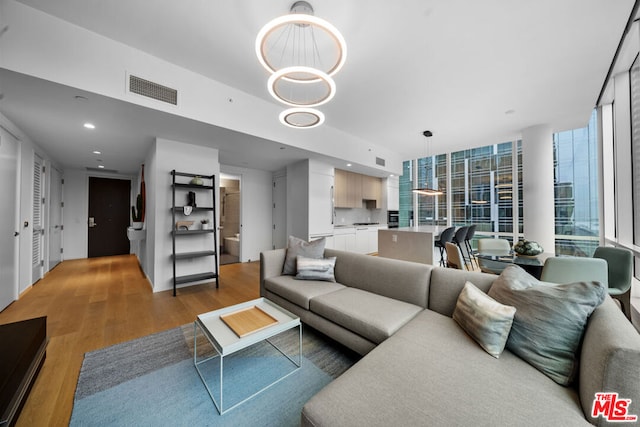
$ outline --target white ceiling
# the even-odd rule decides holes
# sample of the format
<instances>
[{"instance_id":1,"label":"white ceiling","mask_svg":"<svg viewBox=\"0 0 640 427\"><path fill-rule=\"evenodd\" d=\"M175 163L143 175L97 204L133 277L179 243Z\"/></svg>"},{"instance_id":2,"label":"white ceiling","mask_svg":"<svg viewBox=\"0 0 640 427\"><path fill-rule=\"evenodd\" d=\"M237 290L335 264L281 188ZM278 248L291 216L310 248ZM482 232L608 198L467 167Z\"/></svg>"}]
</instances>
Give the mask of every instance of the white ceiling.
<instances>
[{"instance_id":1,"label":"white ceiling","mask_svg":"<svg viewBox=\"0 0 640 427\"><path fill-rule=\"evenodd\" d=\"M346 66L335 78L338 89L336 97L322 108L327 117L327 125L381 146L392 147L406 159L425 155L424 129L433 130L431 153L514 140L525 127L546 123L558 131L586 125L635 2L631 0L489 0L481 1L461 0L311 0L316 15L334 24L344 34L349 50ZM30 6L271 102L266 86L266 75L255 57L253 45L257 31L272 18L287 13L293 0L182 1L168 0L139 0L117 1L93 0L20 0ZM221 163L275 171L293 159L307 157L309 153L276 142L255 144L253 137L133 105L86 93L97 113L108 117L110 152L102 159L121 171L135 171L155 136L187 142L199 140L202 135L222 134L229 143L221 148ZM85 131L64 125L83 105L68 98L78 90L2 70L0 91L5 95L0 104L0 111L67 167L84 167L97 160L75 152L80 144L103 144L107 141L92 141Z\"/></svg>"}]
</instances>

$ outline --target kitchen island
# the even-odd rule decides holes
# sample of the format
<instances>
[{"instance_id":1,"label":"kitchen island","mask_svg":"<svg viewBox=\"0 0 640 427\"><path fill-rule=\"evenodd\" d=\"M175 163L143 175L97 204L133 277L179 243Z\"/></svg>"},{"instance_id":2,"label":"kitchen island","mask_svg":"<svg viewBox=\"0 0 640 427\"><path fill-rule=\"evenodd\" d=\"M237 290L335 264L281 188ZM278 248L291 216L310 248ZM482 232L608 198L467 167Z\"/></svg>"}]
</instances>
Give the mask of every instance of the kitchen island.
<instances>
[{"instance_id":1,"label":"kitchen island","mask_svg":"<svg viewBox=\"0 0 640 427\"><path fill-rule=\"evenodd\" d=\"M390 229L380 229L378 232L378 256L415 262L426 264L437 265L440 259L440 252L435 253L434 246L435 241L446 226L436 226L420 225L422 226L405 227Z\"/></svg>"}]
</instances>

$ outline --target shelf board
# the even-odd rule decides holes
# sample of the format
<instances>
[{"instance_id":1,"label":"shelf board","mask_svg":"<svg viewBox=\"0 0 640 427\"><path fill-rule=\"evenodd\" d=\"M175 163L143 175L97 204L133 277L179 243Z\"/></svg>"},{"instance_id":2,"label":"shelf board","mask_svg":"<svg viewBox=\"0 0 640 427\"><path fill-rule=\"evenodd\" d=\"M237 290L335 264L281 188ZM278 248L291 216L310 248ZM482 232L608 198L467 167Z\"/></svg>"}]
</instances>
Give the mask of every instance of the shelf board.
<instances>
[{"instance_id":1,"label":"shelf board","mask_svg":"<svg viewBox=\"0 0 640 427\"><path fill-rule=\"evenodd\" d=\"M213 207L195 207L191 209L194 211L213 211ZM172 209L178 212L183 212L183 206L177 206Z\"/></svg>"},{"instance_id":2,"label":"shelf board","mask_svg":"<svg viewBox=\"0 0 640 427\"><path fill-rule=\"evenodd\" d=\"M187 259L201 257L212 256L216 254L215 251L194 251L196 252L191 252L177 253L174 255L175 259Z\"/></svg>"},{"instance_id":3,"label":"shelf board","mask_svg":"<svg viewBox=\"0 0 640 427\"><path fill-rule=\"evenodd\" d=\"M216 176L214 175L204 175L200 174L186 173L182 172L172 171L171 174L176 176L189 177L199 177L205 179L212 179Z\"/></svg>"},{"instance_id":4,"label":"shelf board","mask_svg":"<svg viewBox=\"0 0 640 427\"><path fill-rule=\"evenodd\" d=\"M216 278L219 276L213 272L207 272L205 273L201 273L175 277L175 283L180 284L198 281Z\"/></svg>"},{"instance_id":5,"label":"shelf board","mask_svg":"<svg viewBox=\"0 0 640 427\"><path fill-rule=\"evenodd\" d=\"M209 185L200 185L184 183L177 183L173 184L175 188L180 188L199 189L203 189L210 190L214 189L214 187Z\"/></svg>"},{"instance_id":6,"label":"shelf board","mask_svg":"<svg viewBox=\"0 0 640 427\"><path fill-rule=\"evenodd\" d=\"M205 230L175 230L173 231L174 235L191 235L200 234L213 233L214 229L209 229Z\"/></svg>"}]
</instances>

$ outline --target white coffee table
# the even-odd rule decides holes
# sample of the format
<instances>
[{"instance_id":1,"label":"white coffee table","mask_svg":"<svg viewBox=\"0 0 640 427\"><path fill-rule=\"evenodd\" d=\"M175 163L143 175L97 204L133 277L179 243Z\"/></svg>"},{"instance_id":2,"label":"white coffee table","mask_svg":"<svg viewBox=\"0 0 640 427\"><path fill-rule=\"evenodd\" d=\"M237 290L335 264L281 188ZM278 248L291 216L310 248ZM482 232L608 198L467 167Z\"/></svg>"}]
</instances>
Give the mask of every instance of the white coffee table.
<instances>
[{"instance_id":1,"label":"white coffee table","mask_svg":"<svg viewBox=\"0 0 640 427\"><path fill-rule=\"evenodd\" d=\"M265 298L254 300L198 315L194 323L194 365L218 411L221 415L238 406L297 371L301 367L302 344L302 326L298 317ZM239 402L228 408L224 407L223 395L224 391L224 358L232 354L262 341L266 341L270 344L295 365L293 370ZM241 338L221 319L221 315L232 313L253 306L257 307L278 321L265 328L249 334ZM268 339L295 327L299 328L299 348L297 360L288 355ZM206 375L201 371L200 365L219 357L220 400L218 403L207 382ZM197 345L198 329L202 332L217 354L198 360Z\"/></svg>"}]
</instances>

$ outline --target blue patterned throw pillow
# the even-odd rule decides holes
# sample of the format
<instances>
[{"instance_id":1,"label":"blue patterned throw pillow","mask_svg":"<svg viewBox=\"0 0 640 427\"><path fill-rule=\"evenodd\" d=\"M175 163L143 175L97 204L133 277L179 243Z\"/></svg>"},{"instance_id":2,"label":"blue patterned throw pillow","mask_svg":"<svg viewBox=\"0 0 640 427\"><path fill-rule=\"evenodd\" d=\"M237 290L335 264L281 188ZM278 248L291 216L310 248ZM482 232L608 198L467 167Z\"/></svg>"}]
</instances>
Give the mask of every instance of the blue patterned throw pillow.
<instances>
[{"instance_id":1,"label":"blue patterned throw pillow","mask_svg":"<svg viewBox=\"0 0 640 427\"><path fill-rule=\"evenodd\" d=\"M589 316L605 300L607 288L600 282L580 282L558 285L539 281L516 265L509 265L494 282L487 295L502 303L517 308L506 348L526 361L559 384L567 386L573 382L577 374L579 363L577 354Z\"/></svg>"},{"instance_id":2,"label":"blue patterned throw pillow","mask_svg":"<svg viewBox=\"0 0 640 427\"><path fill-rule=\"evenodd\" d=\"M511 329L516 308L499 303L471 283L467 281L458 298L454 313L453 318L483 349L493 357L498 358L504 349Z\"/></svg>"},{"instance_id":3,"label":"blue patterned throw pillow","mask_svg":"<svg viewBox=\"0 0 640 427\"><path fill-rule=\"evenodd\" d=\"M320 259L310 258L299 256L297 258L297 272L296 279L305 280L315 280L335 282L334 271L336 257L332 257Z\"/></svg>"}]
</instances>

